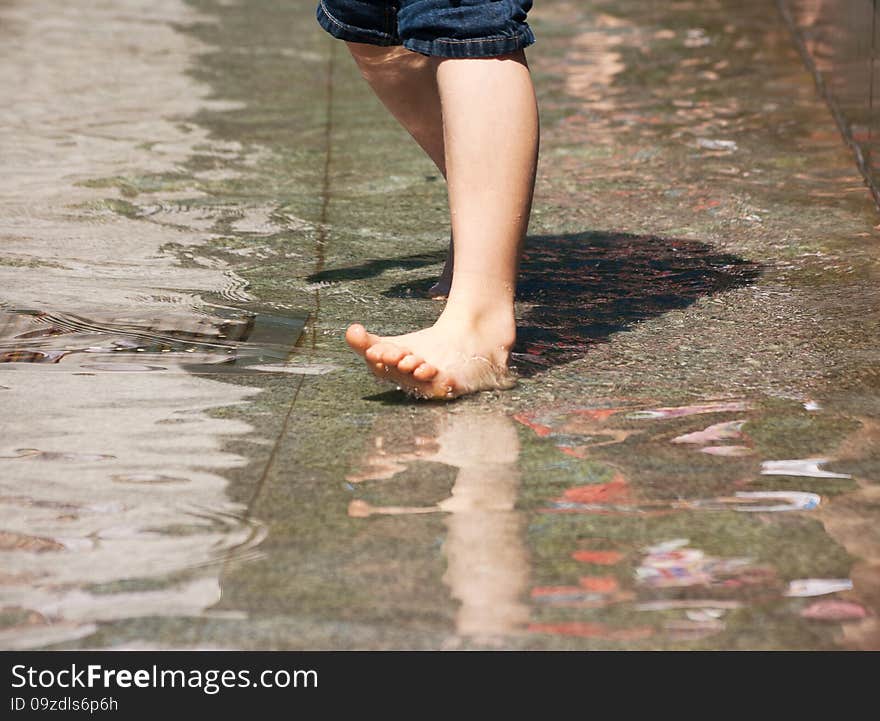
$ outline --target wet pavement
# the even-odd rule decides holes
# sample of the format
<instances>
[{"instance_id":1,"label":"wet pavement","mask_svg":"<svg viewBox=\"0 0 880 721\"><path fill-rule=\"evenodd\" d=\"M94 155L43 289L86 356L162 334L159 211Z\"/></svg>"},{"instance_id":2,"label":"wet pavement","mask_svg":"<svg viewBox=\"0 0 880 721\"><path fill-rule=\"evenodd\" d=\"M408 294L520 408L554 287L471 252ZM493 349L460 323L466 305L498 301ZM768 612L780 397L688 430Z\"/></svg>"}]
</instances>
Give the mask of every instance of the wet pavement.
<instances>
[{"instance_id":1,"label":"wet pavement","mask_svg":"<svg viewBox=\"0 0 880 721\"><path fill-rule=\"evenodd\" d=\"M784 18L789 25L806 64L817 77L817 87L826 98L843 135L852 148L854 156L877 202L880 206L880 169L875 158L880 134L880 123L875 106L876 89L880 81L880 75L877 71L878 53L877 19L880 15L880 9L873 0L858 0L851 2L836 0L777 0Z\"/></svg>"},{"instance_id":2,"label":"wet pavement","mask_svg":"<svg viewBox=\"0 0 880 721\"><path fill-rule=\"evenodd\" d=\"M880 648L880 458L878 222L871 198L778 13L765 2L540 2L529 17L540 41L530 52L542 113L542 160L519 297L518 387L445 404L416 403L372 380L345 348L341 333L352 319L389 334L430 323L440 306L424 294L441 267L448 231L443 180L370 95L343 48L316 27L311 1L137 0L70 6L57 0L0 2L0 105L5 129L0 141L0 399L0 643L5 648Z\"/></svg>"}]
</instances>

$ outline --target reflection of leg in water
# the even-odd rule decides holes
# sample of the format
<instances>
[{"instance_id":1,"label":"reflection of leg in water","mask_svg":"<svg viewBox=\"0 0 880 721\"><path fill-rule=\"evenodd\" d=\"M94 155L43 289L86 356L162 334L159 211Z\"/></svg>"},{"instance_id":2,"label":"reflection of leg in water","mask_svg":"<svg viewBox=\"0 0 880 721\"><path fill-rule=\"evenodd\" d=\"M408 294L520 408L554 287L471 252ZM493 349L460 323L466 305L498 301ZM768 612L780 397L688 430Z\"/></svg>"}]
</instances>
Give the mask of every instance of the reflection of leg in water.
<instances>
[{"instance_id":1,"label":"reflection of leg in water","mask_svg":"<svg viewBox=\"0 0 880 721\"><path fill-rule=\"evenodd\" d=\"M375 514L400 515L446 512L448 535L443 549L447 558L447 571L444 577L453 597L461 603L456 618L456 630L461 635L487 637L515 633L527 624L529 611L523 600L529 581L527 553L523 540L523 520L515 508L519 479L518 464L519 444L515 425L509 417L501 414L470 412L440 414L436 444L429 452L405 452L398 457L382 447L380 461L371 455L368 462L377 472L356 474L358 480L388 478L387 469L417 459L442 463L459 469L449 498L427 507L373 506L362 501L352 501L348 511L351 517L365 517ZM431 447L422 439L419 448Z\"/></svg>"},{"instance_id":2,"label":"reflection of leg in water","mask_svg":"<svg viewBox=\"0 0 880 721\"><path fill-rule=\"evenodd\" d=\"M448 565L444 579L461 605L456 618L457 631L462 635L487 636L514 633L528 622L529 608L521 601L529 581L527 553L522 539L524 520L514 509L519 485L518 457L519 443L516 429L510 418L499 414L487 416L475 413L453 417L453 423L441 441L441 455L450 454L445 463L455 460L460 470L449 498L438 505L450 513L446 521L448 533L444 547Z\"/></svg>"},{"instance_id":3,"label":"reflection of leg in water","mask_svg":"<svg viewBox=\"0 0 880 721\"><path fill-rule=\"evenodd\" d=\"M844 547L856 560L850 574L854 589L848 594L874 612L859 620L850 620L843 624L842 646L854 650L880 650L880 588L880 533L872 509L876 509L880 503L880 486L857 477L858 488L851 492L829 499L817 512L828 534ZM860 416L861 428L844 442L835 454L839 460L864 459L867 450L875 444L880 436L880 423Z\"/></svg>"}]
</instances>

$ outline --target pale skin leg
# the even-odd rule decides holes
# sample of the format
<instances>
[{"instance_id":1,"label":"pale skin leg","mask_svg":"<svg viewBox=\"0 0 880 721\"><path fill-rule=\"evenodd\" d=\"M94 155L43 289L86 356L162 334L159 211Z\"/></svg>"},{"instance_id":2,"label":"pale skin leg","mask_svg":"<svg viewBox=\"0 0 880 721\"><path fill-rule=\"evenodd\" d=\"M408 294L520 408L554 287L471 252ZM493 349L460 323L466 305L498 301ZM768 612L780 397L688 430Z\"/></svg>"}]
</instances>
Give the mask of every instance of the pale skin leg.
<instances>
[{"instance_id":1,"label":"pale skin leg","mask_svg":"<svg viewBox=\"0 0 880 721\"><path fill-rule=\"evenodd\" d=\"M348 47L362 74L378 98L409 133L435 164L445 179L446 173L441 104L436 75L436 62L426 56L406 49L401 46L383 47L360 43L346 42ZM448 257L440 278L428 291L429 296L438 299L446 299L451 286L453 262L453 243L450 237Z\"/></svg>"},{"instance_id":2,"label":"pale skin leg","mask_svg":"<svg viewBox=\"0 0 880 721\"><path fill-rule=\"evenodd\" d=\"M523 51L495 58L459 59L429 58L427 67L434 67L442 118L444 155L455 250L454 272L448 302L434 326L413 333L385 338L368 333L360 324L352 324L345 335L349 344L380 378L391 380L412 394L428 398L451 398L478 390L509 387L508 360L515 339L514 296L519 258L529 216L534 185L538 143L538 115L533 87Z\"/></svg>"},{"instance_id":3,"label":"pale skin leg","mask_svg":"<svg viewBox=\"0 0 880 721\"><path fill-rule=\"evenodd\" d=\"M365 518L375 515L410 515L444 513L448 533L442 548L448 563L443 580L460 604L456 613L456 629L459 635L475 637L485 644L522 631L529 621L529 607L522 602L529 585L528 552L524 542L524 518L516 506L520 480L518 462L520 446L516 424L506 413L481 412L468 409L452 414L437 409L418 416L421 421L434 417L431 427L420 425L418 434L402 434L402 419L377 419L373 447L346 478L364 482L390 479L416 461L429 461L458 469L449 498L430 506L373 506L360 499L351 501L348 511L350 518Z\"/></svg>"}]
</instances>

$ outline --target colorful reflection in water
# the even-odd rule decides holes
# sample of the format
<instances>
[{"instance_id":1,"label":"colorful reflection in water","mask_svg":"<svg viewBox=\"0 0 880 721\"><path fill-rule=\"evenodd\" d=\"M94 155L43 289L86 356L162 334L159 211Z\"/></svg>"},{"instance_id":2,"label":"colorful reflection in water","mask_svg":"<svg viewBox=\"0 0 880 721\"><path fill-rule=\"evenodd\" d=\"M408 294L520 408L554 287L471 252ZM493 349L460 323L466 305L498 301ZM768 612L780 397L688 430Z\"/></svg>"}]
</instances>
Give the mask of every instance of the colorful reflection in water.
<instances>
[{"instance_id":1,"label":"colorful reflection in water","mask_svg":"<svg viewBox=\"0 0 880 721\"><path fill-rule=\"evenodd\" d=\"M551 408L509 416L481 411L438 412L433 424L404 441L399 429L376 427L367 455L348 476L352 495L347 514L369 525L384 517L410 517L405 526L414 533L424 514L441 515L448 530L441 549L448 565L442 581L458 604L454 623L459 636L508 645L543 643L527 637L561 637L622 646L784 647L793 633L809 643L830 643L833 637L855 648L877 644L870 582L864 587L850 553L861 540L836 519L852 516L851 501L872 486L856 474L826 470L853 464L879 440L871 421L842 418L827 410L807 410L802 404L764 399L717 399L677 406L652 406L639 399L614 399L585 407ZM420 494L396 480L439 464L455 469L446 498ZM875 564L879 548L874 547L862 563ZM784 433L796 429L802 434L794 443ZM800 451L808 460L779 457ZM870 512L864 508L862 522L869 522ZM523 447L531 457L517 459Z\"/></svg>"},{"instance_id":2,"label":"colorful reflection in water","mask_svg":"<svg viewBox=\"0 0 880 721\"><path fill-rule=\"evenodd\" d=\"M832 124L816 121L821 107L769 3L545 0L533 12L543 38L530 59L540 83L544 151L536 207L520 285L519 389L439 409L363 386L363 368L345 353L340 333L356 312L403 331L435 314L420 298L436 277L448 232L441 182L313 25L312 2L143 2L72 8L59 0L3 4L6 132L0 139L7 171L0 179L0 391L4 421L0 452L0 639L5 647L442 648L788 648L880 648L876 349L863 336L876 317L876 253L858 183ZM71 80L70 68L104 68L107 57L124 58L113 70ZM828 54L820 33L814 52Z\"/></svg>"}]
</instances>

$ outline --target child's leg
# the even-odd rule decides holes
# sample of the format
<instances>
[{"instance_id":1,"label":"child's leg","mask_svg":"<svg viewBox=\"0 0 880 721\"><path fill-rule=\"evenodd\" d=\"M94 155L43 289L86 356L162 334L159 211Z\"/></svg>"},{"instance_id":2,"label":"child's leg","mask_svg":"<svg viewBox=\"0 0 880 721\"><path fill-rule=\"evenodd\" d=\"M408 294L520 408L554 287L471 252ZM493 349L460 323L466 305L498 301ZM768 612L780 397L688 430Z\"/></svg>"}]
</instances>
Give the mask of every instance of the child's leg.
<instances>
[{"instance_id":1,"label":"child's leg","mask_svg":"<svg viewBox=\"0 0 880 721\"><path fill-rule=\"evenodd\" d=\"M491 58L435 59L443 120L445 156L453 233L455 240L455 267L449 302L433 327L402 336L383 338L367 333L361 325L352 325L345 336L353 349L364 356L374 373L424 397L451 397L478 390L508 386L508 356L515 339L514 296L519 256L529 216L537 160L538 118L533 87L522 50L510 55Z\"/></svg>"},{"instance_id":2,"label":"child's leg","mask_svg":"<svg viewBox=\"0 0 880 721\"><path fill-rule=\"evenodd\" d=\"M348 47L363 76L382 103L410 134L433 161L445 179L446 173L441 104L436 75L436 61L424 55L406 49L401 46L382 47L364 43L346 42ZM451 285L453 257L451 241L449 255L441 277L428 293L433 297L447 297Z\"/></svg>"},{"instance_id":3,"label":"child's leg","mask_svg":"<svg viewBox=\"0 0 880 721\"><path fill-rule=\"evenodd\" d=\"M347 46L358 66L361 73L379 99L431 158L445 178L445 165L443 131L440 97L436 77L436 60L399 46L383 47L362 43L346 42Z\"/></svg>"}]
</instances>

